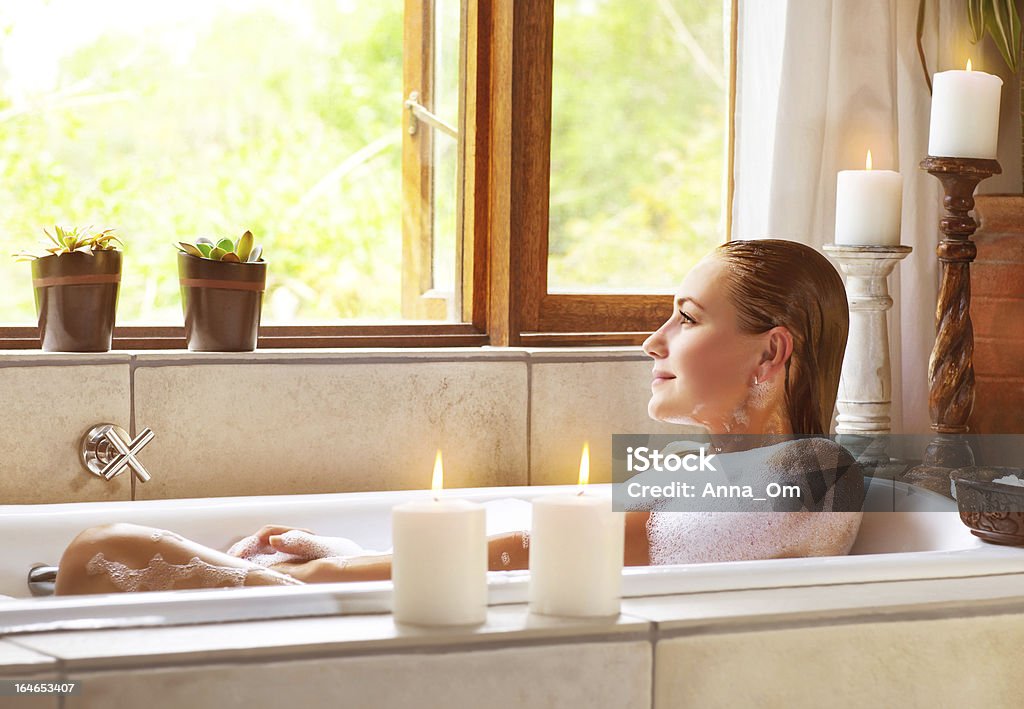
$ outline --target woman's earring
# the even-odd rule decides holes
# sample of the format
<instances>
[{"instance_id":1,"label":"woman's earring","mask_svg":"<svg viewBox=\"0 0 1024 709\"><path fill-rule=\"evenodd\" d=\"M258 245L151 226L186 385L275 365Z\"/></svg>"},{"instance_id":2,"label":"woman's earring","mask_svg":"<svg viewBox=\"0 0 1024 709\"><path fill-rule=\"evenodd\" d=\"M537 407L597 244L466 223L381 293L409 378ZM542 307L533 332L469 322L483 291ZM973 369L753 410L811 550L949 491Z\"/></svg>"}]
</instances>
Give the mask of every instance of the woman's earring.
<instances>
[{"instance_id":1,"label":"woman's earring","mask_svg":"<svg viewBox=\"0 0 1024 709\"><path fill-rule=\"evenodd\" d=\"M757 386L758 384L758 379L756 375L754 377L754 385Z\"/></svg>"}]
</instances>

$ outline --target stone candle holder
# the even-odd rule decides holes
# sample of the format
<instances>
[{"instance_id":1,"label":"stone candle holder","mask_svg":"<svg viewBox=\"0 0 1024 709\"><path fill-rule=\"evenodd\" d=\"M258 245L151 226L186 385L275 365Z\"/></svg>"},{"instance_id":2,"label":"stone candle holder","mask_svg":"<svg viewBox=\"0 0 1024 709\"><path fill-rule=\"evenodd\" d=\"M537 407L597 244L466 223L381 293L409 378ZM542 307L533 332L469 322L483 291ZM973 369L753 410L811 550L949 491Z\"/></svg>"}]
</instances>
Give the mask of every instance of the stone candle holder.
<instances>
[{"instance_id":1,"label":"stone candle holder","mask_svg":"<svg viewBox=\"0 0 1024 709\"><path fill-rule=\"evenodd\" d=\"M822 248L839 266L845 276L850 315L849 337L844 357L837 405L838 413L836 433L841 435L852 434L888 434L891 430L891 368L887 313L893 304L886 279L898 263L913 250L908 246L882 246L829 244Z\"/></svg>"}]
</instances>

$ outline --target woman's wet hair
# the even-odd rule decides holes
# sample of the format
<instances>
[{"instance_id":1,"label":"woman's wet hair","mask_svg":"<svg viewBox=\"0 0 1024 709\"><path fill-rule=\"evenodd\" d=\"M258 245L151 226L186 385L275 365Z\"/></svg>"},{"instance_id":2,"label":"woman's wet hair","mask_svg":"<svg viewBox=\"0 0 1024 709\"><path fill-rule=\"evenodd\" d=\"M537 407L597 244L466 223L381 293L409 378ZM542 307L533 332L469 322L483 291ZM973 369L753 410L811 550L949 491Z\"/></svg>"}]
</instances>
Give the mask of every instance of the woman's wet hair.
<instances>
[{"instance_id":1,"label":"woman's wet hair","mask_svg":"<svg viewBox=\"0 0 1024 709\"><path fill-rule=\"evenodd\" d=\"M713 254L726 264L726 290L738 314L738 325L741 331L750 334L761 334L777 326L785 326L793 338L793 351L785 369L785 402L794 434L826 434L830 431L832 414L837 396L842 364L849 328L849 313L845 289L841 277L825 256L809 246L788 240L765 239L730 241L719 246Z\"/></svg>"}]
</instances>

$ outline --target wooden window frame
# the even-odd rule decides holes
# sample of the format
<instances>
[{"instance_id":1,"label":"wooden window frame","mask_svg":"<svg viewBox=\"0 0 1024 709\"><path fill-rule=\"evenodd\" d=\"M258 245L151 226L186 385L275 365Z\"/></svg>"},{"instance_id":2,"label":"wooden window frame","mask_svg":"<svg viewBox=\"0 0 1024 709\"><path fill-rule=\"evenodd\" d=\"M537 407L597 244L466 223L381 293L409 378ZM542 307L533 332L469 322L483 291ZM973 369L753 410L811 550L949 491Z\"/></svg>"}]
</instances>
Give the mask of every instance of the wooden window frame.
<instances>
[{"instance_id":1,"label":"wooden window frame","mask_svg":"<svg viewBox=\"0 0 1024 709\"><path fill-rule=\"evenodd\" d=\"M554 0L520 0L495 4L495 50L492 68L492 129L496 135L509 138L509 144L501 143L490 157L496 173L509 177L491 186L498 193L492 201L490 337L495 344L534 346L592 345L638 345L665 321L672 308L672 296L663 293L631 294L549 293L547 277L550 171L551 110ZM730 24L726 225L727 239L731 228L737 29L737 0L729 2Z\"/></svg>"},{"instance_id":2,"label":"wooden window frame","mask_svg":"<svg viewBox=\"0 0 1024 709\"><path fill-rule=\"evenodd\" d=\"M548 217L550 170L551 96L554 0L467 0L463 5L464 41L460 71L464 87L460 100L460 200L456 274L462 288L451 304L431 291L429 233L422 225L431 218L420 208L432 182L429 171L430 131L418 131L421 140L409 140L410 112L403 112L403 196L407 211L403 218L403 315L419 319L443 317L453 309L465 322L428 324L260 326L258 348L505 346L635 345L662 323L671 307L671 296L663 294L603 294L547 293ZM429 99L431 79L424 60L425 32L430 32L431 0L406 0L405 47L419 48L413 60L404 62L404 89L416 83ZM115 328L113 350L185 349L184 326L129 326ZM732 204L737 2L731 1L731 12L727 213ZM40 347L37 327L0 327L0 349L31 349Z\"/></svg>"}]
</instances>

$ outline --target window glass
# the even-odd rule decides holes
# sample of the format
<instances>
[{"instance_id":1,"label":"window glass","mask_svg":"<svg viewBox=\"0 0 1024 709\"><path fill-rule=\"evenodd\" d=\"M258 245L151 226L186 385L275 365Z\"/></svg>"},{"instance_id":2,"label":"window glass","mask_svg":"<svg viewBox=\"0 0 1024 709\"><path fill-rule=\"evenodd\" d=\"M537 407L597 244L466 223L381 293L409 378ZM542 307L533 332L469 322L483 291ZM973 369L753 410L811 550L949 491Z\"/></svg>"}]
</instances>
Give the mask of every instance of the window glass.
<instances>
[{"instance_id":1,"label":"window glass","mask_svg":"<svg viewBox=\"0 0 1024 709\"><path fill-rule=\"evenodd\" d=\"M385 320L401 317L402 241L403 0L177 0L173 3L126 0L21 0L0 6L0 181L0 322L25 325L35 321L29 264L15 262L6 254L37 244L44 226L77 224L116 228L127 242L117 323L178 325L182 319L174 242L199 236L236 237L249 228L263 246L269 266L263 321L267 324L327 323L344 319ZM458 94L457 41L450 47L447 33L441 57L453 67L445 70L445 90ZM450 205L439 228L453 244ZM436 191L452 203L453 179Z\"/></svg>"},{"instance_id":2,"label":"window glass","mask_svg":"<svg viewBox=\"0 0 1024 709\"><path fill-rule=\"evenodd\" d=\"M555 0L548 291L621 292L672 290L695 260L725 239L723 212L728 110L727 26L724 3L695 0Z\"/></svg>"}]
</instances>

